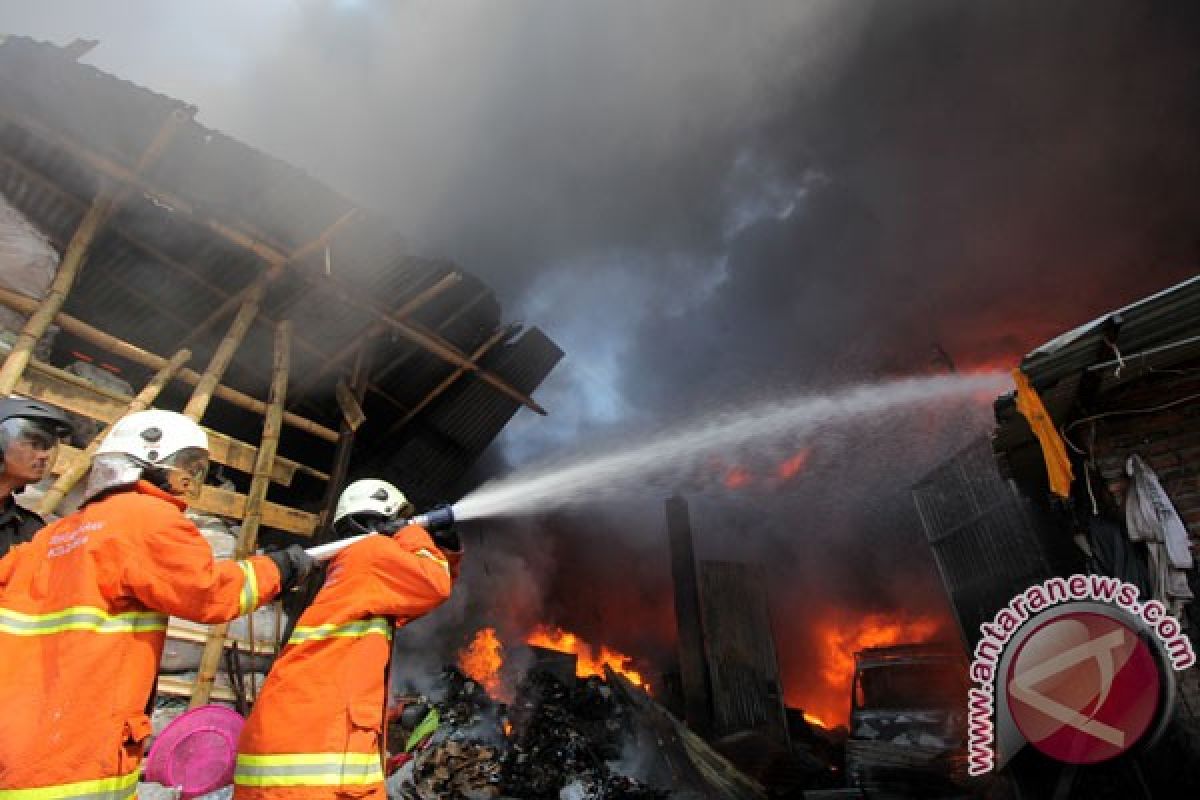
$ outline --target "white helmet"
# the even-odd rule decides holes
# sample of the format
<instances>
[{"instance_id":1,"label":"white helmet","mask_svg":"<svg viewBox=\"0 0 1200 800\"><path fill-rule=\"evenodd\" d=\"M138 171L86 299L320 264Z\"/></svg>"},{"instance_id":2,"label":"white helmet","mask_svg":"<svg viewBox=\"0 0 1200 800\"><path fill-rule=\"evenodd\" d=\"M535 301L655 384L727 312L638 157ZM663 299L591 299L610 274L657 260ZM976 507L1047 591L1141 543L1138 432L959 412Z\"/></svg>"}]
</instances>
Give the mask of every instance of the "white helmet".
<instances>
[{"instance_id":1,"label":"white helmet","mask_svg":"<svg viewBox=\"0 0 1200 800\"><path fill-rule=\"evenodd\" d=\"M148 468L157 467L165 472L168 490L179 495L197 496L203 484L208 465L208 441L206 432L193 420L176 412L161 410L146 410L130 414L116 422L97 448L84 498L89 499L104 490L137 482Z\"/></svg>"},{"instance_id":2,"label":"white helmet","mask_svg":"<svg viewBox=\"0 0 1200 800\"><path fill-rule=\"evenodd\" d=\"M361 479L350 484L341 493L335 511L333 521L335 525L346 516L364 513L378 514L385 517L406 516L412 513L414 507L397 487L385 481L377 479Z\"/></svg>"}]
</instances>

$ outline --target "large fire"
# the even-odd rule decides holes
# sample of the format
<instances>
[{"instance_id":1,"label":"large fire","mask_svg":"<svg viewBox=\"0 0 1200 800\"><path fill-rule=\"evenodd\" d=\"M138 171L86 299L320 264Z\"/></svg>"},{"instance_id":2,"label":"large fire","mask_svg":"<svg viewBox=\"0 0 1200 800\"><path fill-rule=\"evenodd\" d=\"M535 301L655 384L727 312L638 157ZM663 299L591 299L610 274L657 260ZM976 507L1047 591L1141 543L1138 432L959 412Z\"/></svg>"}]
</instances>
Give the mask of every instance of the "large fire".
<instances>
[{"instance_id":1,"label":"large fire","mask_svg":"<svg viewBox=\"0 0 1200 800\"><path fill-rule=\"evenodd\" d=\"M458 661L463 673L483 686L492 696L496 696L501 684L500 672L503 665L503 646L494 628L488 627L480 630L469 644L458 653Z\"/></svg>"},{"instance_id":2,"label":"large fire","mask_svg":"<svg viewBox=\"0 0 1200 800\"><path fill-rule=\"evenodd\" d=\"M632 658L603 645L595 652L594 648L574 634L555 627L540 625L526 638L526 644L552 650L574 654L577 658L576 673L577 677L598 676L603 677L605 665L638 686L645 687L646 683L641 674L631 666Z\"/></svg>"},{"instance_id":3,"label":"large fire","mask_svg":"<svg viewBox=\"0 0 1200 800\"><path fill-rule=\"evenodd\" d=\"M604 667L607 666L639 687L648 688L641 674L631 666L633 659L605 645L601 645L598 651L576 635L553 626L539 625L526 638L526 644L556 651L574 654L577 658L575 674L579 677L597 676L604 677ZM495 629L488 627L478 631L470 643L458 652L458 664L463 673L483 686L492 696L504 699L502 672L504 664L504 646Z\"/></svg>"},{"instance_id":4,"label":"large fire","mask_svg":"<svg viewBox=\"0 0 1200 800\"><path fill-rule=\"evenodd\" d=\"M815 623L820 663L800 681L788 681L787 705L804 709L806 718L824 727L844 724L848 718L854 670L854 653L864 648L929 641L943 629L943 622L935 617L911 617L900 614L874 614L855 620L839 619L833 614Z\"/></svg>"}]
</instances>

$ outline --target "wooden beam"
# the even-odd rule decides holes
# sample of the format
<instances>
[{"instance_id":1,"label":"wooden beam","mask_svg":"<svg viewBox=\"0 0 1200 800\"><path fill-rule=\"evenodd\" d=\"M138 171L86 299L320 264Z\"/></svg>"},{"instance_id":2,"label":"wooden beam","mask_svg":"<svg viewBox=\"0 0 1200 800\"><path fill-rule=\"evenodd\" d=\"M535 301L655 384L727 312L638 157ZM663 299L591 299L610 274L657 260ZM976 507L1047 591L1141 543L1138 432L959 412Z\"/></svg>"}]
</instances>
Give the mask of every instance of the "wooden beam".
<instances>
[{"instance_id":1,"label":"wooden beam","mask_svg":"<svg viewBox=\"0 0 1200 800\"><path fill-rule=\"evenodd\" d=\"M465 374L466 370L459 368L454 370L432 390L413 408L400 419L391 425L381 439L386 439L408 424L414 417L452 386L455 382ZM514 330L514 326L503 326L492 333L470 356L471 361L477 361Z\"/></svg>"},{"instance_id":2,"label":"wooden beam","mask_svg":"<svg viewBox=\"0 0 1200 800\"><path fill-rule=\"evenodd\" d=\"M55 512L63 499L89 471L92 458L100 444L111 431L113 426L110 422L92 439L79 458L67 469L62 472L40 501L38 510L43 516ZM179 368L191 358L191 352L185 349L177 352L153 377L141 391L127 405L122 416L144 410L151 406Z\"/></svg>"},{"instance_id":3,"label":"wooden beam","mask_svg":"<svg viewBox=\"0 0 1200 800\"><path fill-rule=\"evenodd\" d=\"M54 405L68 411L108 424L123 416L128 405L130 398L99 386L33 358L27 371L19 380L16 389L17 393ZM209 441L210 459L247 473L251 472L256 458L257 448L211 429L206 429ZM273 471L274 481L285 486L290 485L295 472L300 471L326 481L330 476L306 466L278 456Z\"/></svg>"},{"instance_id":4,"label":"wooden beam","mask_svg":"<svg viewBox=\"0 0 1200 800\"><path fill-rule=\"evenodd\" d=\"M104 332L67 314L60 312L54 321L65 331L109 352L150 369L160 369L168 360ZM262 415L266 414L266 403L224 385L217 385L213 392L215 396L236 406ZM284 423L330 442L336 442L338 438L337 432L301 416L288 412L284 416ZM37 307L37 301L7 289L0 288L0 304L25 313L31 313ZM198 385L201 375L190 368L185 367L178 371L176 378L192 385Z\"/></svg>"},{"instance_id":5,"label":"wooden beam","mask_svg":"<svg viewBox=\"0 0 1200 800\"><path fill-rule=\"evenodd\" d=\"M525 394L511 386L502 379L488 371L482 369L456 347L432 333L423 330L411 322L401 319L371 303L347 297L348 301L381 318L389 324L391 328L401 335L455 366L474 373L481 379L506 395L541 415L545 415L547 411Z\"/></svg>"},{"instance_id":6,"label":"wooden beam","mask_svg":"<svg viewBox=\"0 0 1200 800\"><path fill-rule=\"evenodd\" d=\"M46 294L35 311L30 314L0 370L0 396L7 396L12 393L18 379L28 365L33 349L60 310L87 256L94 238L128 194L129 185L107 186L103 180L101 186L68 243L54 278ZM183 116L179 110L172 110L150 144L141 155L133 170L135 175L156 161L176 131Z\"/></svg>"},{"instance_id":7,"label":"wooden beam","mask_svg":"<svg viewBox=\"0 0 1200 800\"><path fill-rule=\"evenodd\" d=\"M320 380L336 368L343 360L359 351L372 339L383 332L389 327L387 323L377 320L331 357L327 358L317 370L305 379L292 393L297 400L312 390ZM406 302L395 311L398 317L407 318L418 309L461 281L461 273L451 272L435 283Z\"/></svg>"},{"instance_id":8,"label":"wooden beam","mask_svg":"<svg viewBox=\"0 0 1200 800\"><path fill-rule=\"evenodd\" d=\"M331 479L327 484L321 515L315 538L318 545L333 540L332 517L339 496L347 480L357 430L344 419L340 426L339 440L331 470ZM352 373L350 390L357 403L362 403L369 380L371 350L369 344L360 349L356 355Z\"/></svg>"},{"instance_id":9,"label":"wooden beam","mask_svg":"<svg viewBox=\"0 0 1200 800\"><path fill-rule=\"evenodd\" d=\"M285 321L278 324L276 331L271 383L268 399L268 412L265 418L262 438L245 509L245 513L235 549L235 558L244 559L254 552L257 542L258 532L263 516L263 508L270 483L270 470L281 433L283 408L285 400L290 366L290 346L291 322ZM221 623L211 627L202 655L194 688L189 705L194 708L208 703L224 646L228 623Z\"/></svg>"},{"instance_id":10,"label":"wooden beam","mask_svg":"<svg viewBox=\"0 0 1200 800\"><path fill-rule=\"evenodd\" d=\"M484 288L467 301L450 315L438 323L436 330L440 332L446 330L466 314L473 310L479 303L492 294L490 289ZM414 345L410 345L409 350L378 371L376 375L377 380L382 380L409 361L416 353L420 352L420 348Z\"/></svg>"}]
</instances>

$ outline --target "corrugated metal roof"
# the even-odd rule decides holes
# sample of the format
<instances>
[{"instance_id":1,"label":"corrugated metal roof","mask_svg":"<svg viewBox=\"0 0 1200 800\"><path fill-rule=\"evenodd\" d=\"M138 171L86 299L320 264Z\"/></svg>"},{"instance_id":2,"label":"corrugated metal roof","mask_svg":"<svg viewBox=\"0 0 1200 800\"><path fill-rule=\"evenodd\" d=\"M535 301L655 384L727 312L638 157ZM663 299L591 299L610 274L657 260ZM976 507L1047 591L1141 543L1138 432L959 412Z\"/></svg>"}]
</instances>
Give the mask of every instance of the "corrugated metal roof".
<instances>
[{"instance_id":1,"label":"corrugated metal roof","mask_svg":"<svg viewBox=\"0 0 1200 800\"><path fill-rule=\"evenodd\" d=\"M88 323L159 355L168 356L231 297L257 279L267 267L256 254L213 232L209 219L231 225L286 255L297 251L337 225L331 241L286 268L265 294L260 320L289 318L295 323L291 392L309 387L305 396L291 395L288 406L334 429L341 418L332 389L351 370L351 357L326 370L331 360L379 329L373 310L395 310L455 270L453 264L416 256L393 226L297 169L193 121L187 105L74 61L62 48L20 37L0 37L0 191L62 250L96 192L107 182L71 148L84 148L131 170L170 115L182 108L188 115L142 177L159 197L175 197L193 213L134 190L97 238L63 310ZM373 340L373 381L380 391L364 401L369 413L360 449L407 460L406 468L436 491L465 471L516 410L517 402L468 374L388 441L383 433L456 368L389 330ZM486 285L466 274L463 279L415 311L410 320L468 354L502 324L501 309ZM535 328L516 341L497 345L481 364L529 395L563 354ZM254 325L222 382L258 398L266 397L273 343L269 324ZM284 432L283 453L325 468L333 446ZM251 440L258 438L259 418L216 403L212 412L222 429ZM232 310L189 343L196 370L206 364L233 316ZM148 378L146 369L110 358L135 386ZM60 338L60 355L89 347L65 335ZM172 389L163 404L181 395Z\"/></svg>"},{"instance_id":2,"label":"corrugated metal roof","mask_svg":"<svg viewBox=\"0 0 1200 800\"><path fill-rule=\"evenodd\" d=\"M1196 357L1200 352L1200 275L1115 310L1059 336L1034 350L1021 361L1021 368L1041 396L1052 418L1061 425L1074 407L1086 374L1093 397L1099 397L1119 386L1142 377L1149 370ZM995 447L998 452L1006 452L1031 440L1033 434L1015 409L1013 394L998 398L996 405L997 430Z\"/></svg>"}]
</instances>

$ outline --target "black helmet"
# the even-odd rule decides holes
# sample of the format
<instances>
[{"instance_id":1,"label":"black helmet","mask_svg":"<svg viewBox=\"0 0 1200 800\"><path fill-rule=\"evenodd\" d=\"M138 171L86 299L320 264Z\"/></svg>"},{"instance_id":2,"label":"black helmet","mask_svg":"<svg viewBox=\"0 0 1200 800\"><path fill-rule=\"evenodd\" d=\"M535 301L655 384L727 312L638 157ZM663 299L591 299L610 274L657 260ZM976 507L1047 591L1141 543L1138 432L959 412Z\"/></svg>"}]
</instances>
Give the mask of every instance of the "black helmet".
<instances>
[{"instance_id":1,"label":"black helmet","mask_svg":"<svg viewBox=\"0 0 1200 800\"><path fill-rule=\"evenodd\" d=\"M32 420L42 423L60 437L65 437L71 435L73 431L72 427L65 414L60 410L46 403L22 397L9 397L0 399L0 423L13 418L20 418Z\"/></svg>"}]
</instances>

